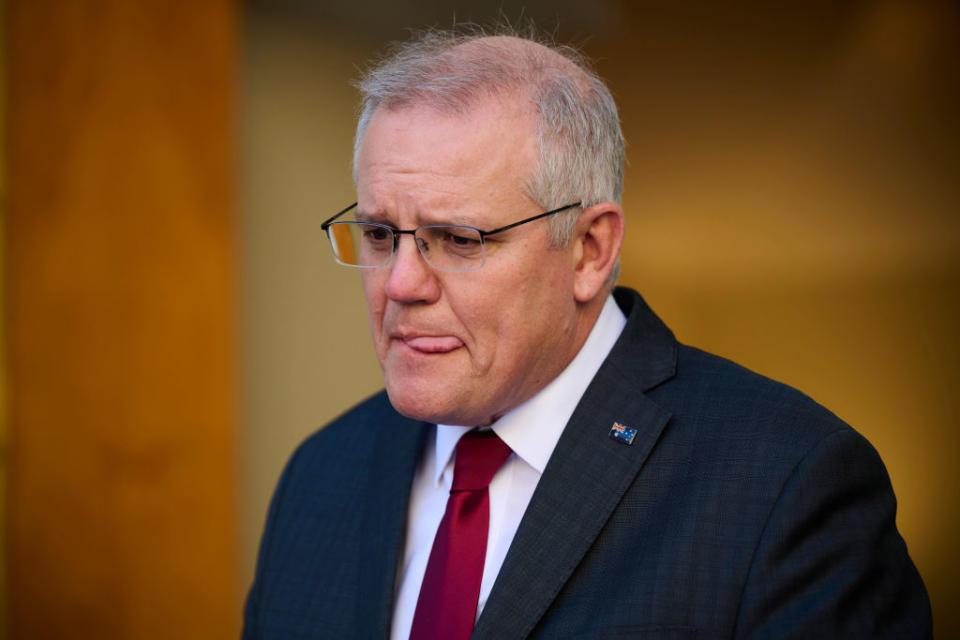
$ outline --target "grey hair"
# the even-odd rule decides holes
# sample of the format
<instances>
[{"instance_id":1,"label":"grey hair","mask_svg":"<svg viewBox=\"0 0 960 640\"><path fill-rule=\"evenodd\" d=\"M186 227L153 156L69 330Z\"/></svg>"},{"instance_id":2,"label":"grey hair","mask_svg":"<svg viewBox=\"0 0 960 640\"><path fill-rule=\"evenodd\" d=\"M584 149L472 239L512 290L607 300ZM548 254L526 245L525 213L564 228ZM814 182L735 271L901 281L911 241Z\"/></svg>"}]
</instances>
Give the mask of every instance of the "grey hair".
<instances>
[{"instance_id":1,"label":"grey hair","mask_svg":"<svg viewBox=\"0 0 960 640\"><path fill-rule=\"evenodd\" d=\"M545 210L580 201L583 208L605 201L620 203L623 182L624 144L615 100L602 80L589 68L585 59L574 49L544 41L531 34L520 35L511 28L498 28L494 34L469 26L456 31L429 30L404 43L395 44L386 57L365 73L356 85L363 95L354 146L353 175L356 183L358 157L366 130L377 109L424 105L452 114L465 113L478 99L490 96L508 98L528 94L535 108L538 163L524 185L528 196ZM556 246L565 246L572 236L581 208L550 217L551 242Z\"/></svg>"}]
</instances>

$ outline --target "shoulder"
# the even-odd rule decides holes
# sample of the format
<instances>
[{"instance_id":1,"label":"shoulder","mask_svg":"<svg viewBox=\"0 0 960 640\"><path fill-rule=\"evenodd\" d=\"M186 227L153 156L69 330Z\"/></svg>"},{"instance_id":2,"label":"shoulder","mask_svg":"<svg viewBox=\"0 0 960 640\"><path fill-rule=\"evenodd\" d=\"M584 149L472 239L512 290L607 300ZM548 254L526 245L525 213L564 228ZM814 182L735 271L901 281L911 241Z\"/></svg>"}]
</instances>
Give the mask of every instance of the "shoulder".
<instances>
[{"instance_id":1,"label":"shoulder","mask_svg":"<svg viewBox=\"0 0 960 640\"><path fill-rule=\"evenodd\" d=\"M317 473L336 474L369 462L374 454L381 439L387 437L408 422L414 422L396 412L390 403L385 391L380 391L351 408L306 438L293 453L288 464L287 473L294 474L309 469Z\"/></svg>"},{"instance_id":2,"label":"shoulder","mask_svg":"<svg viewBox=\"0 0 960 640\"><path fill-rule=\"evenodd\" d=\"M381 390L352 407L315 432L302 443L301 448L310 451L328 446L339 445L352 449L378 435L384 430L388 430L392 424L409 420L395 411L390 403L385 391Z\"/></svg>"},{"instance_id":3,"label":"shoulder","mask_svg":"<svg viewBox=\"0 0 960 640\"><path fill-rule=\"evenodd\" d=\"M392 469L398 466L411 465L419 450L425 425L401 416L391 406L385 392L380 392L360 403L305 439L292 454L281 475L272 499L262 545L268 545L268 539L276 538L278 531L296 530L304 520L332 521L343 517L344 504L356 504L363 501L371 481L371 469Z\"/></svg>"},{"instance_id":4,"label":"shoulder","mask_svg":"<svg viewBox=\"0 0 960 640\"><path fill-rule=\"evenodd\" d=\"M357 626L351 597L358 592L362 572L384 551L390 551L390 531L381 531L382 513L401 513L410 479L427 426L403 417L393 410L384 392L365 400L307 438L296 449L284 469L272 499L262 537L254 584L248 597L245 622L248 635L255 635L258 628L278 633L292 628L311 629L323 637L342 637ZM339 578L332 582L316 572L318 567Z\"/></svg>"},{"instance_id":5,"label":"shoulder","mask_svg":"<svg viewBox=\"0 0 960 640\"><path fill-rule=\"evenodd\" d=\"M749 553L739 565L738 587L741 591L736 627L742 636L785 637L790 632L803 637L846 635L854 637L894 636L911 628L921 637L929 626L929 607L923 585L895 526L896 502L884 464L871 444L850 425L797 389L758 374L728 360L678 344L676 376L648 392L649 397L673 414L652 457L674 486L688 488L679 500L701 523L709 522L720 539L737 539ZM775 606L776 597L790 592L791 607ZM873 628L880 610L890 613L883 627Z\"/></svg>"},{"instance_id":6,"label":"shoulder","mask_svg":"<svg viewBox=\"0 0 960 640\"><path fill-rule=\"evenodd\" d=\"M654 453L654 459L666 463L673 473L696 485L711 478L727 487L729 494L771 508L782 490L796 474L813 479L815 484L830 474L830 466L818 463L811 464L811 460L846 460L848 468L838 473L852 472L854 468L866 470L881 483L888 484L884 467L873 447L846 422L799 390L761 375L728 360L684 345L678 345L676 376L646 393L648 397L671 415Z\"/></svg>"},{"instance_id":7,"label":"shoulder","mask_svg":"<svg viewBox=\"0 0 960 640\"><path fill-rule=\"evenodd\" d=\"M808 449L821 440L837 432L853 432L852 428L833 413L797 389L754 372L729 360L680 343L677 352L677 368L675 377L650 393L651 397L673 413L677 420L706 426L713 431L720 430L734 438L754 438L757 445L776 442L789 443L793 448Z\"/></svg>"}]
</instances>

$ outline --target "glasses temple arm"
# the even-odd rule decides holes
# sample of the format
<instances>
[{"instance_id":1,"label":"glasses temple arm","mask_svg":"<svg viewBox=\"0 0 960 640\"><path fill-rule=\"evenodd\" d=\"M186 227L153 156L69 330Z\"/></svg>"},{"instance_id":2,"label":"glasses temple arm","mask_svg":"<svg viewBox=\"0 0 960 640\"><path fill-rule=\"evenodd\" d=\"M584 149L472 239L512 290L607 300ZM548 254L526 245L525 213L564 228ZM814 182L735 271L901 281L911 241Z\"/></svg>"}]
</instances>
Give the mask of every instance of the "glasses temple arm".
<instances>
[{"instance_id":1,"label":"glasses temple arm","mask_svg":"<svg viewBox=\"0 0 960 640\"><path fill-rule=\"evenodd\" d=\"M577 202L549 211L545 212L517 222L489 231L478 230L483 237L511 229L520 225L528 223L547 216L552 215L577 206L581 205L581 202Z\"/></svg>"},{"instance_id":2,"label":"glasses temple arm","mask_svg":"<svg viewBox=\"0 0 960 640\"><path fill-rule=\"evenodd\" d=\"M322 223L321 224L321 229L325 231L330 224L335 220L357 206L357 203L355 202Z\"/></svg>"}]
</instances>

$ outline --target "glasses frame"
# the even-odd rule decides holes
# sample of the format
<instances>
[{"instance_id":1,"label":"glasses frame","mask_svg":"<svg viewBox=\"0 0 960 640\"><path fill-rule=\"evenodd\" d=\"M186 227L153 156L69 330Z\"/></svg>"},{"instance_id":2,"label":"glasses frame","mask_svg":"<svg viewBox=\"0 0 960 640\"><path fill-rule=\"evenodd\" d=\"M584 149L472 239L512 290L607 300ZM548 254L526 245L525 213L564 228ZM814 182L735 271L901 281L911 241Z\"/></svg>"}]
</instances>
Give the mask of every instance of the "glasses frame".
<instances>
[{"instance_id":1,"label":"glasses frame","mask_svg":"<svg viewBox=\"0 0 960 640\"><path fill-rule=\"evenodd\" d=\"M338 263L347 266L357 268L378 268L388 266L396 253L400 236L405 234L413 236L418 252L424 260L431 268L442 271L459 272L475 271L485 265L485 238L519 226L582 205L582 200L543 213L532 216L510 224L491 230L484 230L467 225L443 224L422 225L412 229L404 230L380 223L363 223L355 221L350 221L359 224L378 226L390 230L393 235L393 242L390 256L382 265L357 265L344 263L337 258ZM475 269L461 270L450 270L434 266L423 254L420 244L417 240L416 233L423 228L450 227L468 229L475 231L479 234L483 251L483 259ZM332 249L334 245L329 230L336 220L356 207L359 203L355 202L321 223L321 229L326 233ZM333 255L336 259L336 250Z\"/></svg>"}]
</instances>

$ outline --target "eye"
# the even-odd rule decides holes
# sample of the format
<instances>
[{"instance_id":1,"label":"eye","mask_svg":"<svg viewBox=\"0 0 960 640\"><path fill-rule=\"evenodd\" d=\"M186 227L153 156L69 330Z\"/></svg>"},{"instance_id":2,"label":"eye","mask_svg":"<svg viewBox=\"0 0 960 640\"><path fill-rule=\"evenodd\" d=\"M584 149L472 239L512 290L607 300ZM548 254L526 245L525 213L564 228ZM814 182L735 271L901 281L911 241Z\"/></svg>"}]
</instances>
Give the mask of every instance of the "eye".
<instances>
[{"instance_id":1,"label":"eye","mask_svg":"<svg viewBox=\"0 0 960 640\"><path fill-rule=\"evenodd\" d=\"M465 227L446 227L442 229L442 246L445 252L452 257L474 259L479 256L482 256L483 248L482 239L477 230Z\"/></svg>"},{"instance_id":2,"label":"eye","mask_svg":"<svg viewBox=\"0 0 960 640\"><path fill-rule=\"evenodd\" d=\"M391 235L390 231L384 227L374 226L373 225L364 227L363 236L371 241L381 242L389 239Z\"/></svg>"},{"instance_id":3,"label":"eye","mask_svg":"<svg viewBox=\"0 0 960 640\"><path fill-rule=\"evenodd\" d=\"M446 239L449 242L459 247L469 247L476 246L480 242L479 238L474 235L466 235L462 233L452 231L447 234Z\"/></svg>"}]
</instances>

